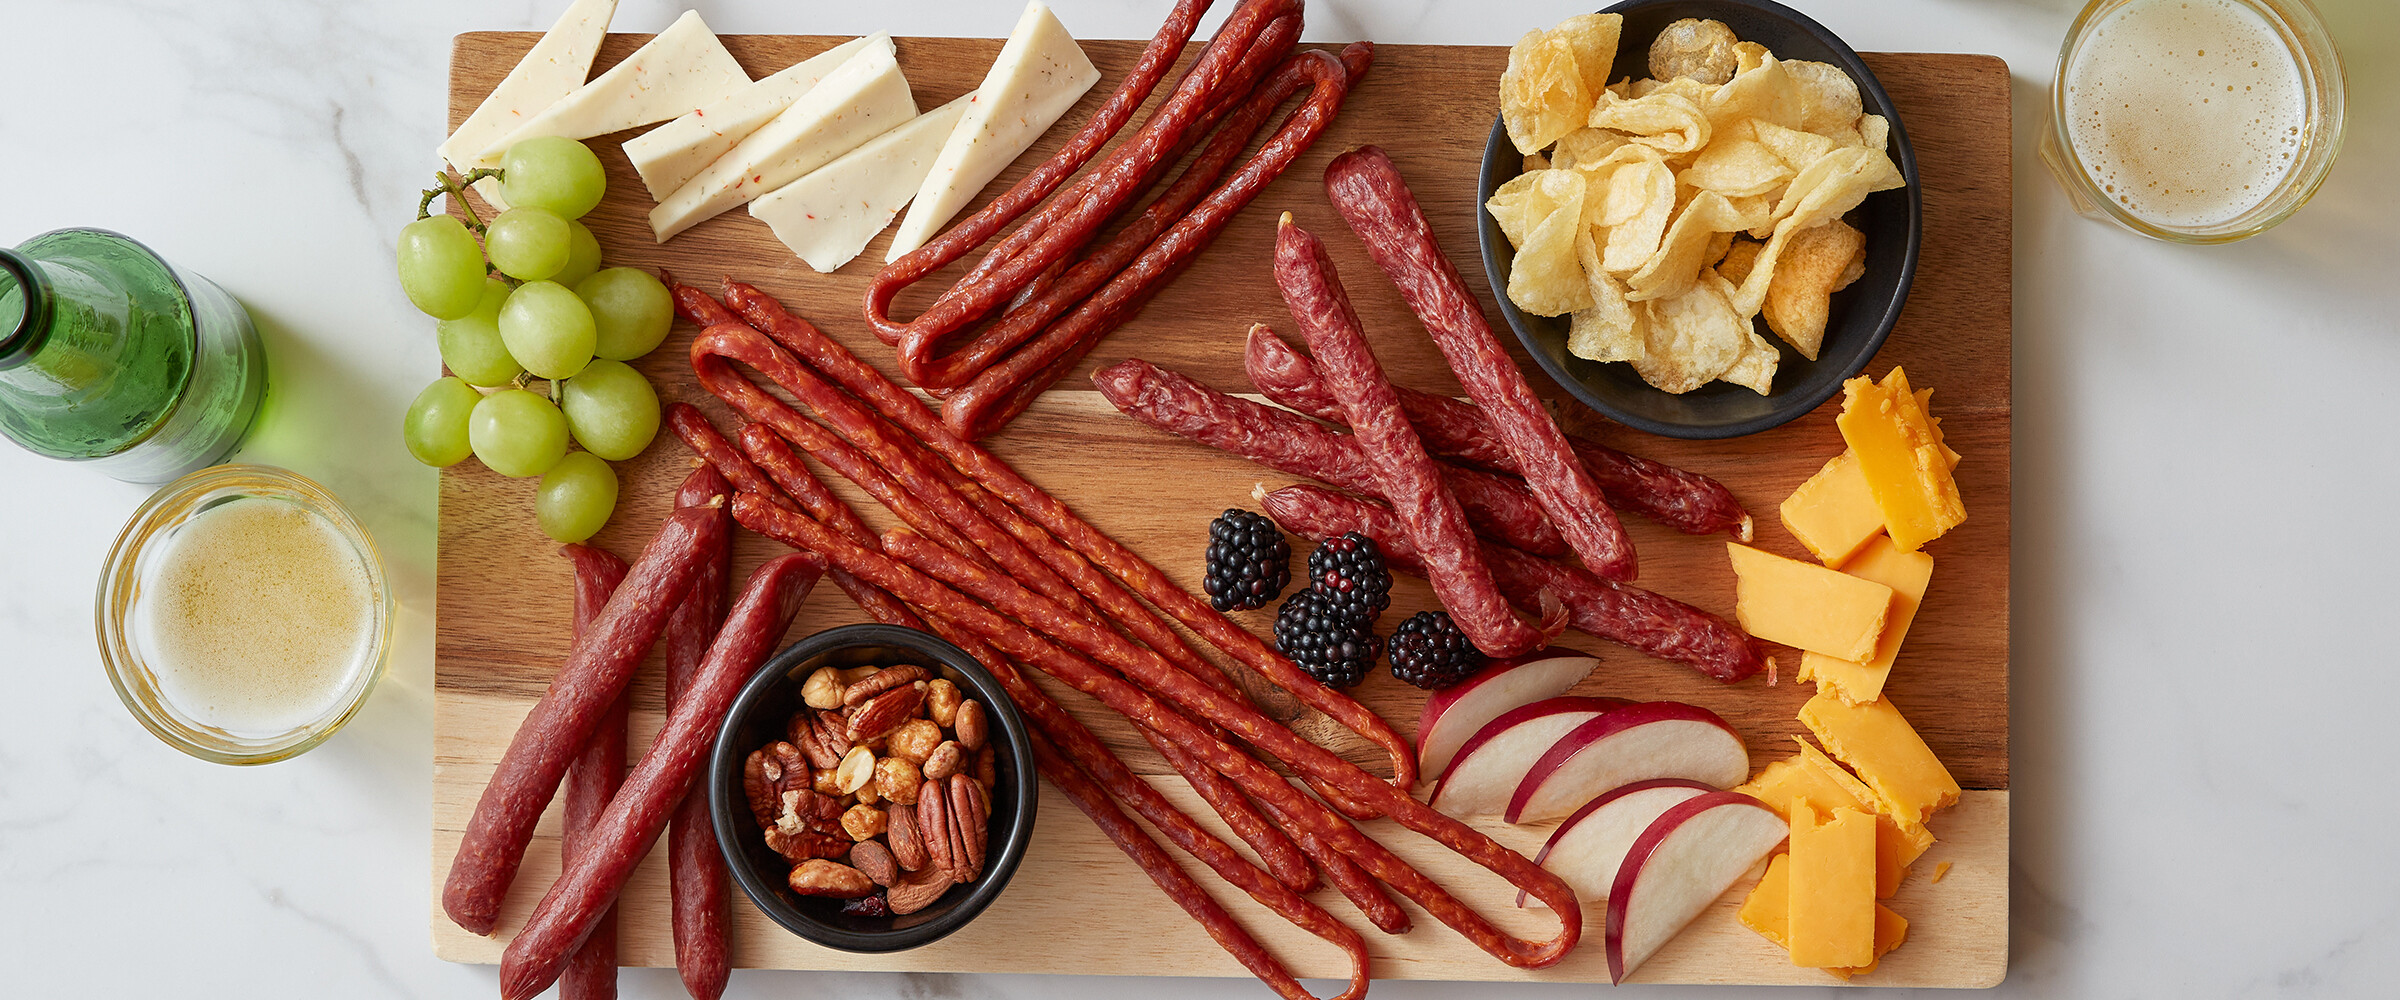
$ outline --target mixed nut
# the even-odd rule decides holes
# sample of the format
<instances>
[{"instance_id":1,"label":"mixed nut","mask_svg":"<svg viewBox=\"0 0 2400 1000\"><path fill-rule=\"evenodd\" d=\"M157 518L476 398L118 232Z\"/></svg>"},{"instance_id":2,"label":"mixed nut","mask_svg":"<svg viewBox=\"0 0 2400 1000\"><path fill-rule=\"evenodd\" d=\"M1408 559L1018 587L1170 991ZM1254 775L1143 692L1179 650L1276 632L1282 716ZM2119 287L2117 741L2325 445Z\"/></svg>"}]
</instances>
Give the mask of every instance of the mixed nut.
<instances>
[{"instance_id":1,"label":"mixed nut","mask_svg":"<svg viewBox=\"0 0 2400 1000\"><path fill-rule=\"evenodd\" d=\"M917 664L880 667L820 668L803 681L803 706L787 722L785 738L753 752L745 762L744 789L767 846L794 865L786 883L797 894L845 899L845 913L895 916L923 910L954 884L973 882L982 873L997 765L985 706Z\"/></svg>"}]
</instances>

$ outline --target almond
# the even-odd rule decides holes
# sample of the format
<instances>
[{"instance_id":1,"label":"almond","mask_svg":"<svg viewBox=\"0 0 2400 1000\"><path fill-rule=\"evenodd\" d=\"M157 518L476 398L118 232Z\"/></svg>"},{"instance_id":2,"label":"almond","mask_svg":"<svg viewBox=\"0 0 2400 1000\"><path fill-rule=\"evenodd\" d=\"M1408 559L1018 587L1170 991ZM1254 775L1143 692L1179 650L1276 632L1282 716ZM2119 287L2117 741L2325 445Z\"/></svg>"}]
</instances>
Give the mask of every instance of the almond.
<instances>
[{"instance_id":1,"label":"almond","mask_svg":"<svg viewBox=\"0 0 2400 1000\"><path fill-rule=\"evenodd\" d=\"M884 692L851 709L848 720L846 737L854 744L867 742L887 735L913 717L923 702L924 692L912 686L902 686Z\"/></svg>"}]
</instances>

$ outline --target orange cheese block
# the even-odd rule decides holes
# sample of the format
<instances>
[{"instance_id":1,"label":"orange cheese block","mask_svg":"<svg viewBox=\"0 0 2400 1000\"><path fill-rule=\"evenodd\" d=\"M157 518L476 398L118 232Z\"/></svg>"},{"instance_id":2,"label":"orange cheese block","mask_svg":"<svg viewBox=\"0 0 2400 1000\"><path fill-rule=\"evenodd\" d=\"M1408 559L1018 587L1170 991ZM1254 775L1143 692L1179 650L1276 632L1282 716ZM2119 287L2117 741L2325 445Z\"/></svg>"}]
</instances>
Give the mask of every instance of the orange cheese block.
<instances>
[{"instance_id":1,"label":"orange cheese block","mask_svg":"<svg viewBox=\"0 0 2400 1000\"><path fill-rule=\"evenodd\" d=\"M1960 786L1888 698L1861 705L1850 705L1822 688L1799 711L1798 718L1831 754L1849 766L1899 821L1921 825L1937 811L1958 802Z\"/></svg>"},{"instance_id":2,"label":"orange cheese block","mask_svg":"<svg viewBox=\"0 0 2400 1000\"><path fill-rule=\"evenodd\" d=\"M1890 587L1828 568L1768 553L1731 541L1726 545L1737 580L1736 615L1744 630L1754 637L1843 659L1861 661L1871 658L1890 613L1893 593Z\"/></svg>"},{"instance_id":3,"label":"orange cheese block","mask_svg":"<svg viewBox=\"0 0 2400 1000\"><path fill-rule=\"evenodd\" d=\"M1842 567L1841 572L1888 586L1894 592L1893 603L1873 656L1863 663L1805 651L1797 676L1800 681L1812 681L1848 703L1858 704L1877 700L1928 586L1933 569L1933 558L1925 553L1902 551L1886 537L1876 536Z\"/></svg>"},{"instance_id":4,"label":"orange cheese block","mask_svg":"<svg viewBox=\"0 0 2400 1000\"><path fill-rule=\"evenodd\" d=\"M1786 529L1825 565L1847 569L1846 562L1885 529L1883 513L1877 506L1855 452L1847 450L1834 458L1784 500L1779 509ZM1945 465L1954 470L1961 456L1944 444L1939 419L1929 419L1935 442L1940 445ZM1920 410L1930 398L1931 389L1916 393Z\"/></svg>"},{"instance_id":5,"label":"orange cheese block","mask_svg":"<svg viewBox=\"0 0 2400 1000\"><path fill-rule=\"evenodd\" d=\"M1902 550L1913 551L1965 520L1966 514L1947 460L1947 451L1901 369L1896 367L1880 386L1863 375L1845 382L1845 403L1836 423L1851 451L1855 453L1877 508L1882 512L1886 532Z\"/></svg>"},{"instance_id":6,"label":"orange cheese block","mask_svg":"<svg viewBox=\"0 0 2400 1000\"><path fill-rule=\"evenodd\" d=\"M1818 968L1857 968L1874 962L1874 861L1875 829L1872 815L1842 806L1821 820L1814 809L1793 809L1790 819L1790 836L1786 944L1793 964Z\"/></svg>"},{"instance_id":7,"label":"orange cheese block","mask_svg":"<svg viewBox=\"0 0 2400 1000\"><path fill-rule=\"evenodd\" d=\"M1788 952L1788 909L1789 853L1773 856L1764 875L1738 911L1738 921ZM1830 968L1822 970L1843 979L1874 971L1881 957L1900 946L1905 940L1908 922L1896 912L1881 904L1875 906L1875 961L1859 968Z\"/></svg>"},{"instance_id":8,"label":"orange cheese block","mask_svg":"<svg viewBox=\"0 0 2400 1000\"><path fill-rule=\"evenodd\" d=\"M1811 808L1822 814L1843 806L1877 815L1876 860L1876 897L1892 898L1908 866L1932 846L1936 839L1923 825L1911 822L1904 825L1882 808L1877 795L1802 737L1793 737L1801 750L1793 757L1771 763L1750 782L1736 789L1757 799L1788 821L1795 809Z\"/></svg>"}]
</instances>

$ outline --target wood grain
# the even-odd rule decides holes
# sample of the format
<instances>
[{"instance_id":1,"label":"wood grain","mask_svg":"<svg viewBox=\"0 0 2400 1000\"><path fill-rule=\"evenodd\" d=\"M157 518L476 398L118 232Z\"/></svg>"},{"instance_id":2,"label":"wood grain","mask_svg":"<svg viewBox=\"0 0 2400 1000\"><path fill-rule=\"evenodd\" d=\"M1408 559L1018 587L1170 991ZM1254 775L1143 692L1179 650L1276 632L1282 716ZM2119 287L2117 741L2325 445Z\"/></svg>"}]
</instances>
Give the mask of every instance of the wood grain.
<instances>
[{"instance_id":1,"label":"wood grain","mask_svg":"<svg viewBox=\"0 0 2400 1000\"><path fill-rule=\"evenodd\" d=\"M1880 53L1866 57L1901 109L1921 162L1927 233L1912 299L1873 370L1905 363L1966 460L1957 471L1970 520L1931 547L1938 569L1889 691L1970 793L1932 825L1941 838L1892 905L1911 920L1910 941L1861 986L1980 986L1999 981L2007 960L2010 383L2009 108L2005 65L1989 57ZM1136 355L1241 393L1240 336L1250 321L1289 326L1267 273L1274 218L1286 210L1328 240L1385 366L1401 384L1455 394L1457 381L1320 193L1322 167L1339 151L1373 141L1390 151L1431 213L1439 238L1480 295L1491 296L1474 253L1474 182L1504 48L1387 46L1321 143L1263 195L1178 282L990 446L1011 464L1195 590L1207 519L1288 478L1139 426L1113 413L1083 379L1091 369ZM480 790L527 707L540 695L566 644L571 576L532 520L532 481L502 479L468 462L441 474L432 879L437 891ZM864 956L819 949L785 934L738 901L733 958L740 967L1240 976L1245 974L1056 793L1046 789L1035 843L1009 890L982 920L939 944L894 955ZM611 196L587 219L613 264L665 269L708 286L726 274L759 285L889 372L893 368L856 313L888 235L836 275L815 275L741 211L708 221L661 247L648 234L649 201L616 144L630 134L592 142L609 171ZM1768 433L1725 442L1672 442L1610 425L1536 377L1570 430L1721 479L1758 517L1763 548L1804 556L1775 519L1776 503L1842 447L1830 407ZM1807 686L1754 680L1729 687L1572 632L1565 642L1597 653L1604 665L1577 693L1691 701L1722 714L1744 733L1758 763L1786 755ZM1533 974L1504 967L1420 913L1411 934L1379 935L1327 889L1319 901L1366 932L1380 979L1605 981L1596 909L1585 914L1586 945L1559 967ZM1746 882L1638 973L1642 982L1823 983L1831 978L1793 965L1730 917ZM1692 538L1632 520L1645 586L1729 614L1733 583L1718 539ZM688 455L668 441L620 467L624 501L597 544L631 556L662 518ZM446 959L490 963L548 885L557 866L554 817L546 817L493 940L468 935L431 908L435 952ZM923 108L970 90L1001 44L997 39L900 38L898 55ZM452 57L450 122L460 121L538 36L527 32L459 35ZM1379 828L1407 856L1510 927L1546 934L1548 916L1514 909L1497 881L1421 839ZM663 868L654 856L626 891L620 935L626 964L671 965ZM1304 976L1340 976L1339 959L1200 870L1199 877ZM685 326L639 365L667 399L691 400L725 423L726 411L692 383ZM838 42L832 37L726 36L727 47L758 77ZM1164 764L1114 715L1071 691L1061 698L1143 774L1166 775ZM1261 688L1261 701L1300 731L1370 766L1375 754L1276 690ZM1382 675L1357 689L1362 701L1411 732L1423 694ZM1139 42L1085 42L1105 78L1064 123L1080 123L1133 61ZM637 749L661 723L662 690L655 656L633 691ZM804 607L793 637L862 618L828 587ZM1403 577L1386 624L1433 604L1423 583ZM1547 828L1480 824L1511 847L1536 848ZM986 191L998 192L1063 141L1062 127ZM743 573L779 547L744 533L736 549ZM647 36L610 35L595 69L622 59ZM846 482L834 486L880 529L894 521ZM1215 823L1177 778L1159 784L1204 822ZM1039 928L1050 948L1021 948L1027 928ZM1237 616L1264 635L1271 610ZM1929 883L1932 863L1955 862L1939 885Z\"/></svg>"}]
</instances>

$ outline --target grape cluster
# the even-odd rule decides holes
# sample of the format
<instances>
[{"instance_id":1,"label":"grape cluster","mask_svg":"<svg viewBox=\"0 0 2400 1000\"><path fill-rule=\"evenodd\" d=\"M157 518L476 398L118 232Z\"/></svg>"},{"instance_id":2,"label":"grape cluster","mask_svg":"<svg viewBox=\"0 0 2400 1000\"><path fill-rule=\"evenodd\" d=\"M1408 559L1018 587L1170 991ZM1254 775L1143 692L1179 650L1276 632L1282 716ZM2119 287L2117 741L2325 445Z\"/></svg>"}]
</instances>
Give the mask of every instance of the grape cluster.
<instances>
[{"instance_id":1,"label":"grape cluster","mask_svg":"<svg viewBox=\"0 0 2400 1000\"><path fill-rule=\"evenodd\" d=\"M419 461L442 468L472 456L503 477L540 477L535 514L544 532L563 543L586 540L607 522L616 504L619 483L609 462L631 459L647 447L659 428L661 408L655 389L628 363L660 345L674 320L671 296L657 279L634 267L601 268L601 246L579 219L599 203L607 186L600 161L582 142L539 137L509 148L498 176L508 208L476 232L452 214L428 215L402 229L397 252L398 281L414 305L437 320L438 350L450 375L434 381L413 401L404 420L404 443ZM546 382L546 393L528 387Z\"/></svg>"}]
</instances>

